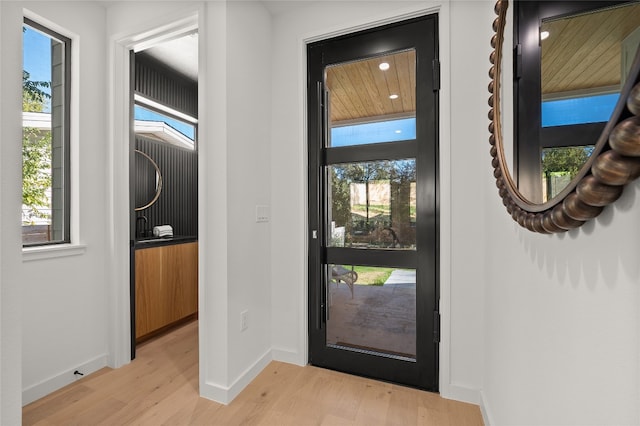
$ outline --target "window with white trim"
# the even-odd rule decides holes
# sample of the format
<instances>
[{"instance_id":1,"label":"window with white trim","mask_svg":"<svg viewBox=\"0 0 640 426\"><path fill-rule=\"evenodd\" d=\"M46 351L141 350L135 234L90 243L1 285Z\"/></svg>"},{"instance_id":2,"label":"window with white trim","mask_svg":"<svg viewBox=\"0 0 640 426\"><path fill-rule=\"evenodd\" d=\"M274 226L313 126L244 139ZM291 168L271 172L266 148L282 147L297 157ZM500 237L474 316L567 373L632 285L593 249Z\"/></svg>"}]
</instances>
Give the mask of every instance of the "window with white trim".
<instances>
[{"instance_id":1,"label":"window with white trim","mask_svg":"<svg viewBox=\"0 0 640 426\"><path fill-rule=\"evenodd\" d=\"M70 116L70 63L71 39L25 17L23 29L23 133L22 148L23 160L22 241L24 247L66 243L70 242Z\"/></svg>"}]
</instances>

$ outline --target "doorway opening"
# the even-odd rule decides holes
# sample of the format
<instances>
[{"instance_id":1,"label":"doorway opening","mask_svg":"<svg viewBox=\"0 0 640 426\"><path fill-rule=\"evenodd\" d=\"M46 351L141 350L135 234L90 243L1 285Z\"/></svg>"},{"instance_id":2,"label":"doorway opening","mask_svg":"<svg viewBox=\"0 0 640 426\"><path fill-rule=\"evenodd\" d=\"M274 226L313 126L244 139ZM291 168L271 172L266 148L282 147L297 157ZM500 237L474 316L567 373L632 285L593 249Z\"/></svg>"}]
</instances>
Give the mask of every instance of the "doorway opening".
<instances>
[{"instance_id":1,"label":"doorway opening","mask_svg":"<svg viewBox=\"0 0 640 426\"><path fill-rule=\"evenodd\" d=\"M184 323L197 320L198 312L198 32L196 27L190 26L134 47L129 54L130 72L129 110L130 114L129 172L130 192L130 300L131 322L131 359L135 358L136 345L171 331Z\"/></svg>"}]
</instances>

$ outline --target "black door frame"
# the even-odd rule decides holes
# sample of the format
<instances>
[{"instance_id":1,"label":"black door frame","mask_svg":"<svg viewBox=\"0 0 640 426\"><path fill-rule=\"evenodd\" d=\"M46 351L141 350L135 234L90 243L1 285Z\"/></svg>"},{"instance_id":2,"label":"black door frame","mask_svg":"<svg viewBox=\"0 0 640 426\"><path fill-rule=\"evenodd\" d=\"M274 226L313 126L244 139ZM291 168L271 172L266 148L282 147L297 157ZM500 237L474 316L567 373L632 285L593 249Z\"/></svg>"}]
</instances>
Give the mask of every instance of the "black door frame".
<instances>
[{"instance_id":1,"label":"black door frame","mask_svg":"<svg viewBox=\"0 0 640 426\"><path fill-rule=\"evenodd\" d=\"M314 43L307 45L307 87L309 186L308 210L309 241L308 256L309 362L315 365L404 384L434 391L438 390L439 336L439 181L438 177L439 115L438 14L432 14ZM417 212L417 251L365 250L334 247L328 248L323 244L326 234L324 227L323 166L327 164L366 161L376 159L394 160L415 157L417 162L418 197ZM416 293L417 312L416 325L418 337L415 362L358 351L350 351L326 346L325 290L322 264L330 263L339 257L341 263L415 268L419 266ZM400 51L416 49L416 118L416 140L367 145L354 148L325 148L321 146L325 131L323 74L326 66Z\"/></svg>"}]
</instances>

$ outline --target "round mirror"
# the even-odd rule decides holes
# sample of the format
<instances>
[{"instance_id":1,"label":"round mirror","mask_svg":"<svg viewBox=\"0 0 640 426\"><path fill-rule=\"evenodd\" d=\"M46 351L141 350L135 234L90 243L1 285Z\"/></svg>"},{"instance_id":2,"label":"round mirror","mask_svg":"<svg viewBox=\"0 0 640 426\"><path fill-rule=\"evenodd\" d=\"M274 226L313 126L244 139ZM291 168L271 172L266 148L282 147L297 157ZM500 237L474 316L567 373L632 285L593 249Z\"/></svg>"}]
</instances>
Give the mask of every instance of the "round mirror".
<instances>
[{"instance_id":1,"label":"round mirror","mask_svg":"<svg viewBox=\"0 0 640 426\"><path fill-rule=\"evenodd\" d=\"M495 34L490 42L494 50L491 54L489 114L494 175L504 204L514 220L529 230L544 233L562 232L579 226L598 215L604 207L619 197L625 184L640 175L640 117L640 86L636 87L640 65L636 54L640 40L640 5L636 1L598 9L595 1L576 13L568 13L564 4L574 7L577 2L518 2L516 14L518 20L514 34L515 49L511 49L510 36L504 29L513 25L508 16L508 0L499 0L495 7L497 17L493 24Z\"/></svg>"},{"instance_id":2,"label":"round mirror","mask_svg":"<svg viewBox=\"0 0 640 426\"><path fill-rule=\"evenodd\" d=\"M158 200L162 189L162 176L159 167L151 157L145 153L139 150L135 150L135 202L135 211L140 211L148 208Z\"/></svg>"}]
</instances>

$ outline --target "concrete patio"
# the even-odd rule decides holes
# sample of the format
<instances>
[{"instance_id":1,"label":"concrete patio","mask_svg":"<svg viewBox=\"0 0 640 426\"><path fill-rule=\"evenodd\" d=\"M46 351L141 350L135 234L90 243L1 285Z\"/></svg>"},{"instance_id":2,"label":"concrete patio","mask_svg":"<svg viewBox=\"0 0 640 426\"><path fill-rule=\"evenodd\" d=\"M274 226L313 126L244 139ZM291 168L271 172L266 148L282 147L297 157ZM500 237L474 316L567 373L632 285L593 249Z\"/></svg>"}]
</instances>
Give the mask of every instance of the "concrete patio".
<instances>
[{"instance_id":1,"label":"concrete patio","mask_svg":"<svg viewBox=\"0 0 640 426\"><path fill-rule=\"evenodd\" d=\"M395 270L382 286L359 285L356 281L353 299L347 285L330 283L330 313L327 330L327 343L414 358L416 350L416 326L415 322L416 308L415 271Z\"/></svg>"}]
</instances>

